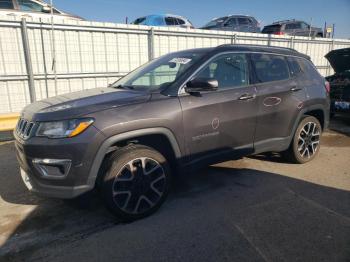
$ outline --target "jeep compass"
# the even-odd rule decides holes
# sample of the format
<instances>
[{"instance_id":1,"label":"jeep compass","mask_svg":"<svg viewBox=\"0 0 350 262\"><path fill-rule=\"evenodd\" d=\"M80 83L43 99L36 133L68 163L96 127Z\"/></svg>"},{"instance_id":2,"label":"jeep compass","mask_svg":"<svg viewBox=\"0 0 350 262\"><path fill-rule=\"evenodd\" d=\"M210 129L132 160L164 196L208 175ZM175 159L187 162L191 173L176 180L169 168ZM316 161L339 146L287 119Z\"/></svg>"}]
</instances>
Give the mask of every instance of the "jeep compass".
<instances>
[{"instance_id":1,"label":"jeep compass","mask_svg":"<svg viewBox=\"0 0 350 262\"><path fill-rule=\"evenodd\" d=\"M285 48L242 45L225 45L217 47L187 50L168 54L147 63L105 88L99 88L57 96L33 103L24 108L14 132L17 156L23 181L29 190L48 197L63 198L73 198L97 187L109 210L122 219L132 220L144 217L158 209L165 199L170 188L171 176L185 169L211 164L264 152L279 152L293 163L305 163L315 158L320 150L321 133L328 125L330 103L327 84L311 62L309 57L294 50Z\"/></svg>"}]
</instances>

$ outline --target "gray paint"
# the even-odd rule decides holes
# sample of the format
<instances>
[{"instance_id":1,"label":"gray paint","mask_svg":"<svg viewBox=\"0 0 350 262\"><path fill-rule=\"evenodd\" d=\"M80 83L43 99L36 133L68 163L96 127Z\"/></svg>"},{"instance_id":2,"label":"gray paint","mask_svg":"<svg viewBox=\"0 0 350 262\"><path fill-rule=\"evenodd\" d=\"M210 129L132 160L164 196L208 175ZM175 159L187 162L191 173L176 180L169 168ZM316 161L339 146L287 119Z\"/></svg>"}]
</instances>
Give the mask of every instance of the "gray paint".
<instances>
[{"instance_id":1,"label":"gray paint","mask_svg":"<svg viewBox=\"0 0 350 262\"><path fill-rule=\"evenodd\" d=\"M237 158L245 155L270 151L281 151L288 148L297 125L303 115L313 110L321 110L325 117L324 121L326 127L328 122L329 98L324 87L324 80L318 73L304 72L287 80L257 84L254 72L251 67L250 86L214 91L201 92L196 94L178 94L180 88L211 58L223 53L238 52L246 53L249 59L249 53L262 52L297 57L308 61L308 57L290 49L249 46L237 46L225 45L217 48L206 49L207 54L181 78L167 89L152 93L108 88L96 89L59 96L38 102L26 107L22 113L22 117L34 122L48 121L80 117L91 117L95 119L94 125L78 136L67 139L53 139L31 136L25 141L15 134L16 140L17 156L21 166L35 183L34 190L51 196L62 197L71 197L93 188L104 156L117 142L133 140L137 137L151 135L161 135L167 138L174 153L177 166L184 167L220 162L224 160ZM72 167L66 179L58 180L43 179L36 171L31 162L33 158L72 159ZM71 107L60 111L52 112L53 107L71 104ZM240 100L241 96L252 96L247 100Z\"/></svg>"}]
</instances>

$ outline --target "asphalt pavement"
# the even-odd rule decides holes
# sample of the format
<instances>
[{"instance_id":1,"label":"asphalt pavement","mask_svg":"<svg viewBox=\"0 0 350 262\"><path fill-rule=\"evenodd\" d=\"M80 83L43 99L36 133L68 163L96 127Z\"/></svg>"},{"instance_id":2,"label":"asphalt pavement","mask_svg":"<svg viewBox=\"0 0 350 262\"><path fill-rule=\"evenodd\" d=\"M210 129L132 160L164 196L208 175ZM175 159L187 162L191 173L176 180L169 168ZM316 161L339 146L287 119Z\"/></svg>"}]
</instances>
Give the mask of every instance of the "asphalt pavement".
<instances>
[{"instance_id":1,"label":"asphalt pavement","mask_svg":"<svg viewBox=\"0 0 350 262\"><path fill-rule=\"evenodd\" d=\"M175 178L173 189L168 199L157 213L144 219L130 223L122 223L110 215L100 201L96 192L82 198L68 201L40 198L28 192L21 180L15 156L13 141L0 143L0 261L178 261L350 261L350 123L346 118L332 122L331 129L322 136L322 146L319 156L313 161L304 165L287 164L278 154L264 154L218 164L189 174L183 174Z\"/></svg>"}]
</instances>

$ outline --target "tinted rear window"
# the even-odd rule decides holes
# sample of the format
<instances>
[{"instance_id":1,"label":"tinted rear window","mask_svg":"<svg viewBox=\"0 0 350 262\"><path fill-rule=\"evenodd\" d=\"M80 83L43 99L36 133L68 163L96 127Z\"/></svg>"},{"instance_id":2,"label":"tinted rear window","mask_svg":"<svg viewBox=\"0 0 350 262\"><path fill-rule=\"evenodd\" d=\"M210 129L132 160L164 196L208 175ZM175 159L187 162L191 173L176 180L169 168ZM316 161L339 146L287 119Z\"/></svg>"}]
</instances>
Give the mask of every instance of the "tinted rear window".
<instances>
[{"instance_id":1,"label":"tinted rear window","mask_svg":"<svg viewBox=\"0 0 350 262\"><path fill-rule=\"evenodd\" d=\"M289 71L287 62L284 56L265 54L252 54L252 59L254 68L256 73L257 81L259 83L274 81L284 80L289 78Z\"/></svg>"},{"instance_id":2,"label":"tinted rear window","mask_svg":"<svg viewBox=\"0 0 350 262\"><path fill-rule=\"evenodd\" d=\"M137 25L143 23L146 19L146 17L141 17L143 18L139 18L134 21L134 22L132 23Z\"/></svg>"},{"instance_id":3,"label":"tinted rear window","mask_svg":"<svg viewBox=\"0 0 350 262\"><path fill-rule=\"evenodd\" d=\"M279 32L281 28L281 25L272 25L268 26L265 26L262 31L262 33L270 33Z\"/></svg>"},{"instance_id":4,"label":"tinted rear window","mask_svg":"<svg viewBox=\"0 0 350 262\"><path fill-rule=\"evenodd\" d=\"M13 3L12 0L0 0L0 9L14 9Z\"/></svg>"},{"instance_id":5,"label":"tinted rear window","mask_svg":"<svg viewBox=\"0 0 350 262\"><path fill-rule=\"evenodd\" d=\"M181 25L185 24L185 21L181 19L178 18L177 21L179 25Z\"/></svg>"}]
</instances>

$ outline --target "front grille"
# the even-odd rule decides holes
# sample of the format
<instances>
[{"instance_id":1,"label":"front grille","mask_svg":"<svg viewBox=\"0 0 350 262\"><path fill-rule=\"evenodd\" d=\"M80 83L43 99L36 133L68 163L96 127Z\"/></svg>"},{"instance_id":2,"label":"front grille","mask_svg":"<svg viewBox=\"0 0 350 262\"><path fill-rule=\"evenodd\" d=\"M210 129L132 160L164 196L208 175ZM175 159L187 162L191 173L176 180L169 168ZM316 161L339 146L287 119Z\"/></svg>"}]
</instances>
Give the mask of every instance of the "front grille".
<instances>
[{"instance_id":1,"label":"front grille","mask_svg":"<svg viewBox=\"0 0 350 262\"><path fill-rule=\"evenodd\" d=\"M16 134L22 138L25 139L29 138L31 136L31 132L33 131L34 124L33 122L29 122L28 120L21 118L18 122L16 128Z\"/></svg>"}]
</instances>

